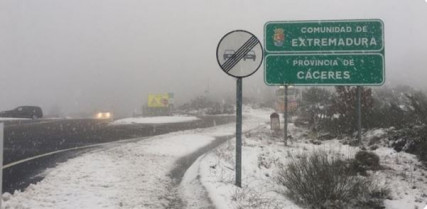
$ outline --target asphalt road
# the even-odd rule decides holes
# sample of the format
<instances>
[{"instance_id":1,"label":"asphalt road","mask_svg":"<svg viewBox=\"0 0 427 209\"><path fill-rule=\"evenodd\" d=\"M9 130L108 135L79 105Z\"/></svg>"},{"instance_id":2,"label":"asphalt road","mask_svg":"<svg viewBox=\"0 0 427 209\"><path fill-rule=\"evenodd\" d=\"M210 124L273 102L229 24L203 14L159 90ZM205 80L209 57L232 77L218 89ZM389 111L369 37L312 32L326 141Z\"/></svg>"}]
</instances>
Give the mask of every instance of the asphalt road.
<instances>
[{"instance_id":1,"label":"asphalt road","mask_svg":"<svg viewBox=\"0 0 427 209\"><path fill-rule=\"evenodd\" d=\"M4 156L3 179L3 192L12 192L17 189L24 189L31 183L36 182L43 178L40 174L47 168L53 167L58 163L92 149L102 143L119 141L125 139L158 135L176 131L207 127L232 122L235 120L234 116L203 116L201 120L182 123L146 125L140 124L120 125L108 126L108 121L104 120L86 119L62 120L41 120L18 122L9 122L5 123L4 136ZM80 149L73 149L79 147L85 147L89 146L88 148ZM54 154L57 150L62 152ZM60 151L70 149L67 151Z\"/></svg>"}]
</instances>

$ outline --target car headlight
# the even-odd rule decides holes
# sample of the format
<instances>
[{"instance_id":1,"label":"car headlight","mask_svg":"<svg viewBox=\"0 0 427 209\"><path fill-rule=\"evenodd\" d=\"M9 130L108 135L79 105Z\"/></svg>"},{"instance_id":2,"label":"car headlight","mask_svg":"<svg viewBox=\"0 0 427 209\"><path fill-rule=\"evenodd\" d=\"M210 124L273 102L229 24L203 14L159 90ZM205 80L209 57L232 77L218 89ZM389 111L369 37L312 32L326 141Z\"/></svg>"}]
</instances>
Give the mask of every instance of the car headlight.
<instances>
[{"instance_id":1,"label":"car headlight","mask_svg":"<svg viewBox=\"0 0 427 209\"><path fill-rule=\"evenodd\" d=\"M111 118L111 114L112 113L108 112L106 113L105 114L105 118L107 119Z\"/></svg>"},{"instance_id":2,"label":"car headlight","mask_svg":"<svg viewBox=\"0 0 427 209\"><path fill-rule=\"evenodd\" d=\"M103 115L102 113L97 113L96 116L97 119L102 119Z\"/></svg>"}]
</instances>

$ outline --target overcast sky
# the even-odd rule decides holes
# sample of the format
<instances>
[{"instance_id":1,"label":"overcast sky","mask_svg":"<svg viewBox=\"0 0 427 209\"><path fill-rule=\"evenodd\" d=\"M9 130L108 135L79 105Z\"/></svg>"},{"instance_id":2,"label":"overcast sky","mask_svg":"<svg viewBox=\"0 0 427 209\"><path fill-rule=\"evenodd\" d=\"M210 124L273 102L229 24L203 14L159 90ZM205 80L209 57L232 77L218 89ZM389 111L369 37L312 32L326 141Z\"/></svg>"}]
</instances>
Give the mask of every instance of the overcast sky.
<instances>
[{"instance_id":1,"label":"overcast sky","mask_svg":"<svg viewBox=\"0 0 427 209\"><path fill-rule=\"evenodd\" d=\"M273 1L247 0L242 1L226 0L155 0L149 1L139 0L1 0L0 8L0 111L24 104L40 105L47 111L57 104L65 112L91 112L104 108L128 114L145 103L148 93L174 92L177 103L182 103L194 96L202 94L208 89L212 95L234 94L235 88L233 79L219 69L216 59L216 47L221 37L231 30L240 29L248 30L263 40L263 25L268 21L350 19L381 18L385 25L386 84L402 83L425 89L427 88L427 2L423 0L282 0ZM263 79L263 68L255 74L244 80L244 94L262 93L266 88Z\"/></svg>"}]
</instances>

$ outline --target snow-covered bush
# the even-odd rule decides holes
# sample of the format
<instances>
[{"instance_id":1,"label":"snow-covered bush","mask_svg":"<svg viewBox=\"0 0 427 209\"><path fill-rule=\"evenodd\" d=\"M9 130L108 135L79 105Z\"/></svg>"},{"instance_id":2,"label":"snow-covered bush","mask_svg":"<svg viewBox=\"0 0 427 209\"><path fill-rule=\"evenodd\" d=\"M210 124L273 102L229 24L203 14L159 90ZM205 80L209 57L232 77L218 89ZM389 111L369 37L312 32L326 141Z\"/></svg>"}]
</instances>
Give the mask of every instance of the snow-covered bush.
<instances>
[{"instance_id":1,"label":"snow-covered bush","mask_svg":"<svg viewBox=\"0 0 427 209\"><path fill-rule=\"evenodd\" d=\"M406 94L406 95L409 99L411 103L411 107L412 111L415 121L414 122L418 124L427 124L427 97L424 93L420 92L416 92L412 94Z\"/></svg>"},{"instance_id":2,"label":"snow-covered bush","mask_svg":"<svg viewBox=\"0 0 427 209\"><path fill-rule=\"evenodd\" d=\"M388 138L392 147L398 152L403 151L417 155L420 160L427 165L427 125L423 125L421 126L415 126L391 131Z\"/></svg>"},{"instance_id":3,"label":"snow-covered bush","mask_svg":"<svg viewBox=\"0 0 427 209\"><path fill-rule=\"evenodd\" d=\"M374 89L373 94L373 106L372 110L368 116L367 114L367 118L363 118L363 124L365 124L365 127L369 129L374 128L387 128L389 127L402 128L414 123L414 118L412 110L412 106L410 100L406 95L413 95L416 91L410 87L406 86L400 86L392 88L386 87L378 88Z\"/></svg>"},{"instance_id":4,"label":"snow-covered bush","mask_svg":"<svg viewBox=\"0 0 427 209\"><path fill-rule=\"evenodd\" d=\"M383 88L375 89L372 94L373 98L373 106L367 115L362 118L364 128L370 129L375 128L385 128L394 127L398 129L410 127L416 125L427 124L427 97L423 92L417 91L407 86L399 86L394 88ZM362 111L367 111L362 108Z\"/></svg>"},{"instance_id":5,"label":"snow-covered bush","mask_svg":"<svg viewBox=\"0 0 427 209\"><path fill-rule=\"evenodd\" d=\"M235 108L233 104L228 100L223 99L223 102L219 102L205 96L198 96L190 101L190 102L184 104L178 107L176 111L177 113L194 114L206 114L210 115L223 114L232 114L235 112Z\"/></svg>"},{"instance_id":6,"label":"snow-covered bush","mask_svg":"<svg viewBox=\"0 0 427 209\"><path fill-rule=\"evenodd\" d=\"M380 160L379 156L372 152L364 151L358 151L355 156L355 160L351 160L351 165L353 170L357 172L356 174L360 174L364 176L367 176L367 171L370 170L377 170L381 168L380 164Z\"/></svg>"},{"instance_id":7,"label":"snow-covered bush","mask_svg":"<svg viewBox=\"0 0 427 209\"><path fill-rule=\"evenodd\" d=\"M383 204L382 201L388 194L387 190L375 185L369 178L355 175L356 171L354 171L349 160L344 160L337 154L330 156L325 152L317 151L310 155L306 155L294 160L286 166L279 167L277 181L288 188L288 196L298 203L309 206L312 208L358 208L359 205L362 208L374 208L379 207ZM372 205L372 207L367 207L367 205Z\"/></svg>"},{"instance_id":8,"label":"snow-covered bush","mask_svg":"<svg viewBox=\"0 0 427 209\"><path fill-rule=\"evenodd\" d=\"M414 125L427 124L427 96L423 93L406 86L391 88L386 87L373 89L367 88L362 88L361 95L362 125L364 129L383 128L394 127L398 129ZM310 110L306 108L303 112L312 113L311 116L319 118L315 125L316 131L327 132L337 135L351 135L356 131L357 115L356 109L357 99L357 92L355 87L339 86L334 94L328 95L325 92L315 89L303 92L308 96L303 97L303 101L304 107L312 107ZM324 98L320 100L319 96ZM319 94L317 96L312 94Z\"/></svg>"},{"instance_id":9,"label":"snow-covered bush","mask_svg":"<svg viewBox=\"0 0 427 209\"><path fill-rule=\"evenodd\" d=\"M327 132L336 135L348 135L353 133L357 128L356 124L357 118L356 110L357 92L355 87L343 86L335 87L335 93L332 93L328 90L316 88L311 88L303 92L301 112L309 114L310 122L310 126L312 130L320 132ZM368 118L370 114L371 116L373 103L372 92L371 88L362 88L361 92L362 118ZM366 127L367 123L362 123Z\"/></svg>"},{"instance_id":10,"label":"snow-covered bush","mask_svg":"<svg viewBox=\"0 0 427 209\"><path fill-rule=\"evenodd\" d=\"M367 169L379 169L380 167L380 159L378 155L372 152L364 151L358 151L355 156L355 160L359 162L359 164L363 165Z\"/></svg>"}]
</instances>

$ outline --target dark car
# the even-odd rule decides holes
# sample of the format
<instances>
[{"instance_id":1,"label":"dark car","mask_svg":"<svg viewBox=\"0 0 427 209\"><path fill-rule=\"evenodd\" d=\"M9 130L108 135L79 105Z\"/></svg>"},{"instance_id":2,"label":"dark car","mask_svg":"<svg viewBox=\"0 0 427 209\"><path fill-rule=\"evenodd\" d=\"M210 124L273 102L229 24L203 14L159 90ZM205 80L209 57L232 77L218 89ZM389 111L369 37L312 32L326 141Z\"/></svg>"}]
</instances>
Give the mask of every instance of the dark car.
<instances>
[{"instance_id":1,"label":"dark car","mask_svg":"<svg viewBox=\"0 0 427 209\"><path fill-rule=\"evenodd\" d=\"M21 106L12 110L0 112L0 117L4 117L21 118L30 118L35 119L44 117L43 116L42 110L40 107L34 106Z\"/></svg>"}]
</instances>

